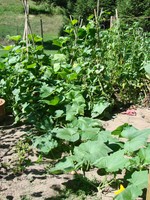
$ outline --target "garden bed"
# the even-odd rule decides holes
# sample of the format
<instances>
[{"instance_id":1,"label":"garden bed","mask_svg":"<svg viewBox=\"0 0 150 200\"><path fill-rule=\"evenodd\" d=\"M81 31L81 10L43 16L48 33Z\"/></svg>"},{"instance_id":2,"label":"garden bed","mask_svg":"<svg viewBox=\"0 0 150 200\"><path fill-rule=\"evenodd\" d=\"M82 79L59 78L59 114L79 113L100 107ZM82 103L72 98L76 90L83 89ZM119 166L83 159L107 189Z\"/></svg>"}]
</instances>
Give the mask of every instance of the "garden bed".
<instances>
[{"instance_id":1,"label":"garden bed","mask_svg":"<svg viewBox=\"0 0 150 200\"><path fill-rule=\"evenodd\" d=\"M70 173L63 175L51 175L47 173L47 168L51 161L45 159L41 162L37 163L38 158L36 154L30 152L30 157L32 164L25 169L23 173L18 174L14 174L10 168L15 165L17 159L17 155L15 151L17 142L21 139L26 132L29 127L24 126L12 127L7 126L0 129L0 160L1 164L0 173L1 182L0 187L0 200L8 199L19 200L37 200L49 200L68 199L72 199L81 200L79 199L95 200L99 199L106 200L112 200L114 196L114 188L106 187L105 190L97 192L95 190L92 186L80 179L80 171L75 174ZM125 123L128 123L139 129L150 128L150 110L146 108L137 108L135 111L135 115L133 116L126 114L120 113L114 116L111 120L103 121L103 124L106 130L113 130L117 127ZM100 182L104 177L98 175L96 170L92 169L90 172L86 172L86 176L91 180L96 180Z\"/></svg>"}]
</instances>

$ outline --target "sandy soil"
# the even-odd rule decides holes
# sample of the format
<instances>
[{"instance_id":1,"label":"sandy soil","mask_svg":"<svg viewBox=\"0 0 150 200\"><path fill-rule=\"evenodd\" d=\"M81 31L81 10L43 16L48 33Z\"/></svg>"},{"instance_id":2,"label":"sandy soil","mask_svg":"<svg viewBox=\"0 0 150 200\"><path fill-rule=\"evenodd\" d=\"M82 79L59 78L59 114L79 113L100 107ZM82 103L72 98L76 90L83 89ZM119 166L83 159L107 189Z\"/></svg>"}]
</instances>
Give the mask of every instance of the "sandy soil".
<instances>
[{"instance_id":1,"label":"sandy soil","mask_svg":"<svg viewBox=\"0 0 150 200\"><path fill-rule=\"evenodd\" d=\"M78 185L82 191L82 185L80 185L77 180L74 179L74 175L70 174L64 175L50 175L46 173L46 169L47 163L43 163L39 164L36 163L37 158L34 154L30 157L34 164L26 168L25 172L19 175L14 175L9 169L16 159L15 146L18 140L22 138L26 131L26 126L19 126L21 127L5 129L0 128L0 190L0 200L34 200L49 200L70 199L82 200L80 199L93 200L113 200L114 192L112 188L110 188L106 191L95 193L95 195L93 196L89 194L78 197L74 194L78 192L77 190L68 195L66 188L73 188ZM110 120L102 122L104 126L107 130L113 130L120 125L127 123L132 125L139 129L150 128L150 110L146 108L139 108L135 110L136 114L135 116L132 116L120 113L116 115ZM92 170L85 175L91 179L97 178L101 182L102 177L98 176L96 170Z\"/></svg>"}]
</instances>

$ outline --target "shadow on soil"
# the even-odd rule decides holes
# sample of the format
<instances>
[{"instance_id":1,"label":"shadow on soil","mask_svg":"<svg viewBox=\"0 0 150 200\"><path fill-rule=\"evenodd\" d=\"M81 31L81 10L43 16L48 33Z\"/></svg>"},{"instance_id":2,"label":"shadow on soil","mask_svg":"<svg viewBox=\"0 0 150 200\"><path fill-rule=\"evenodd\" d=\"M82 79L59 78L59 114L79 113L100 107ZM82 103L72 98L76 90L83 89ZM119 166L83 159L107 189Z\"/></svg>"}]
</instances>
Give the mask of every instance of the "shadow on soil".
<instances>
[{"instance_id":1,"label":"shadow on soil","mask_svg":"<svg viewBox=\"0 0 150 200\"><path fill-rule=\"evenodd\" d=\"M73 180L69 180L61 184L65 186L65 189L62 190L58 185L53 185L52 188L59 193L57 196L53 196L45 199L46 200L55 200L66 199L70 199L70 197L73 197L74 199L79 196L83 198L87 196L88 195L92 196L96 193L97 189L91 184L95 184L96 186L96 183L91 182L93 181L88 182L88 180L81 175L75 175Z\"/></svg>"}]
</instances>

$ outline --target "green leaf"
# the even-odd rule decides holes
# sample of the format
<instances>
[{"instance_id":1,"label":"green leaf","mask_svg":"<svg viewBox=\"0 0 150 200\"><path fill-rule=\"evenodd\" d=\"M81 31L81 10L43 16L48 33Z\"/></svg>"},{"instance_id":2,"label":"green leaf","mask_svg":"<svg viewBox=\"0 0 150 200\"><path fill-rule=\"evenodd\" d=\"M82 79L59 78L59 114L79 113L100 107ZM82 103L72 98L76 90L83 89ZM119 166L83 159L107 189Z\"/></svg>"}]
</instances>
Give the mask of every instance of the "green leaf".
<instances>
[{"instance_id":1,"label":"green leaf","mask_svg":"<svg viewBox=\"0 0 150 200\"><path fill-rule=\"evenodd\" d=\"M20 99L21 101L20 96L20 89L14 89L12 92L15 97L15 101L18 102Z\"/></svg>"},{"instance_id":2,"label":"green leaf","mask_svg":"<svg viewBox=\"0 0 150 200\"><path fill-rule=\"evenodd\" d=\"M5 64L0 62L0 70L3 70L5 68Z\"/></svg>"},{"instance_id":3,"label":"green leaf","mask_svg":"<svg viewBox=\"0 0 150 200\"><path fill-rule=\"evenodd\" d=\"M55 88L56 87L51 87L46 84L43 84L43 85L40 90L40 94L41 92L40 97L43 98L47 98L48 97L54 92Z\"/></svg>"},{"instance_id":4,"label":"green leaf","mask_svg":"<svg viewBox=\"0 0 150 200\"><path fill-rule=\"evenodd\" d=\"M62 40L58 39L54 39L52 44L57 46L62 47Z\"/></svg>"},{"instance_id":5,"label":"green leaf","mask_svg":"<svg viewBox=\"0 0 150 200\"><path fill-rule=\"evenodd\" d=\"M60 54L56 53L58 54L54 54L53 60L55 61L59 61L59 63L65 61L66 60L66 56L64 54Z\"/></svg>"},{"instance_id":6,"label":"green leaf","mask_svg":"<svg viewBox=\"0 0 150 200\"><path fill-rule=\"evenodd\" d=\"M44 134L46 135L38 136L33 137L32 142L33 142L33 146L35 147L41 152L45 154L48 154L52 149L56 148L58 144L56 140L53 139L51 134Z\"/></svg>"},{"instance_id":7,"label":"green leaf","mask_svg":"<svg viewBox=\"0 0 150 200\"><path fill-rule=\"evenodd\" d=\"M22 113L23 113L27 112L25 111L26 109L29 105L29 103L25 102L26 103L22 104Z\"/></svg>"},{"instance_id":8,"label":"green leaf","mask_svg":"<svg viewBox=\"0 0 150 200\"><path fill-rule=\"evenodd\" d=\"M91 115L93 119L94 118L97 117L103 113L105 109L109 107L110 103L106 102L100 102L94 105Z\"/></svg>"},{"instance_id":9,"label":"green leaf","mask_svg":"<svg viewBox=\"0 0 150 200\"><path fill-rule=\"evenodd\" d=\"M94 127L92 128L97 127L102 128L102 124L100 120L96 119L94 119L86 117L79 117L79 118L73 121L72 123L73 125L78 127L78 128L82 130L86 130L87 128L91 128Z\"/></svg>"},{"instance_id":10,"label":"green leaf","mask_svg":"<svg viewBox=\"0 0 150 200\"><path fill-rule=\"evenodd\" d=\"M73 105L66 105L66 119L67 121L71 121L75 119L76 113L77 115L76 105L75 104Z\"/></svg>"},{"instance_id":11,"label":"green leaf","mask_svg":"<svg viewBox=\"0 0 150 200\"><path fill-rule=\"evenodd\" d=\"M150 61L148 62L144 65L144 68L147 74L148 73L150 76Z\"/></svg>"},{"instance_id":12,"label":"green leaf","mask_svg":"<svg viewBox=\"0 0 150 200\"><path fill-rule=\"evenodd\" d=\"M138 156L143 164L150 165L150 144L145 148L141 148L138 153Z\"/></svg>"},{"instance_id":13,"label":"green leaf","mask_svg":"<svg viewBox=\"0 0 150 200\"><path fill-rule=\"evenodd\" d=\"M54 63L54 72L60 71L59 70L61 66L60 63Z\"/></svg>"},{"instance_id":14,"label":"green leaf","mask_svg":"<svg viewBox=\"0 0 150 200\"><path fill-rule=\"evenodd\" d=\"M63 139L67 141L74 142L78 140L79 140L79 136L78 129L76 128L65 128L61 129L55 129L52 131L56 133L56 137L61 138L59 139Z\"/></svg>"},{"instance_id":15,"label":"green leaf","mask_svg":"<svg viewBox=\"0 0 150 200\"><path fill-rule=\"evenodd\" d=\"M92 165L97 160L102 157L107 156L110 151L111 153L111 149L106 146L103 142L99 141L88 141L86 142L81 144L77 147L74 148L74 154L75 158L78 163L82 162L87 164L88 163Z\"/></svg>"},{"instance_id":16,"label":"green leaf","mask_svg":"<svg viewBox=\"0 0 150 200\"><path fill-rule=\"evenodd\" d=\"M81 139L82 140L96 140L98 138L98 134L100 130L100 128L91 128L93 127L85 129L82 131L80 131Z\"/></svg>"},{"instance_id":17,"label":"green leaf","mask_svg":"<svg viewBox=\"0 0 150 200\"><path fill-rule=\"evenodd\" d=\"M96 33L96 29L94 28L90 28L89 30L89 34L93 37L94 37Z\"/></svg>"},{"instance_id":18,"label":"green leaf","mask_svg":"<svg viewBox=\"0 0 150 200\"><path fill-rule=\"evenodd\" d=\"M78 23L78 20L76 19L72 19L74 20L71 20L72 25L74 25Z\"/></svg>"},{"instance_id":19,"label":"green leaf","mask_svg":"<svg viewBox=\"0 0 150 200\"><path fill-rule=\"evenodd\" d=\"M36 45L36 50L39 51L43 50L44 47L41 45L37 46Z\"/></svg>"},{"instance_id":20,"label":"green leaf","mask_svg":"<svg viewBox=\"0 0 150 200\"><path fill-rule=\"evenodd\" d=\"M129 186L125 189L125 190L115 197L115 200L134 200L138 197L142 195L142 191L136 186L135 185L131 185Z\"/></svg>"},{"instance_id":21,"label":"green leaf","mask_svg":"<svg viewBox=\"0 0 150 200\"><path fill-rule=\"evenodd\" d=\"M9 36L9 39L13 41L17 42L21 39L21 35L16 35L18 36Z\"/></svg>"},{"instance_id":22,"label":"green leaf","mask_svg":"<svg viewBox=\"0 0 150 200\"><path fill-rule=\"evenodd\" d=\"M27 65L27 69L35 69L36 67L36 63L32 63L34 64Z\"/></svg>"},{"instance_id":23,"label":"green leaf","mask_svg":"<svg viewBox=\"0 0 150 200\"><path fill-rule=\"evenodd\" d=\"M121 132L121 136L128 139L131 139L133 134L134 133L138 131L139 130L134 127L130 125L126 126L124 126L122 131Z\"/></svg>"},{"instance_id":24,"label":"green leaf","mask_svg":"<svg viewBox=\"0 0 150 200\"><path fill-rule=\"evenodd\" d=\"M76 80L77 78L77 73L70 73L72 74L68 74L67 77L69 81Z\"/></svg>"},{"instance_id":25,"label":"green leaf","mask_svg":"<svg viewBox=\"0 0 150 200\"><path fill-rule=\"evenodd\" d=\"M112 130L112 135L116 135L121 136L122 131L127 127L131 127L130 126L128 123L124 123L124 124L118 127L113 131Z\"/></svg>"},{"instance_id":26,"label":"green leaf","mask_svg":"<svg viewBox=\"0 0 150 200\"><path fill-rule=\"evenodd\" d=\"M64 113L64 111L62 110L56 110L55 113L55 118L57 118L61 117Z\"/></svg>"},{"instance_id":27,"label":"green leaf","mask_svg":"<svg viewBox=\"0 0 150 200\"><path fill-rule=\"evenodd\" d=\"M108 172L115 172L119 170L120 169L126 168L125 167L128 161L127 157L126 159L124 155L124 150L120 150L116 152L109 155L110 156L103 157L98 160L94 163L95 166L99 168L103 168Z\"/></svg>"},{"instance_id":28,"label":"green leaf","mask_svg":"<svg viewBox=\"0 0 150 200\"><path fill-rule=\"evenodd\" d=\"M112 136L110 131L100 131L98 134L98 140L100 140L104 142L108 142L107 141L110 143L117 143L118 145L119 141L117 138L116 138Z\"/></svg>"},{"instance_id":29,"label":"green leaf","mask_svg":"<svg viewBox=\"0 0 150 200\"><path fill-rule=\"evenodd\" d=\"M2 49L8 51L12 49L14 46L12 45L8 45L10 46L6 46Z\"/></svg>"},{"instance_id":30,"label":"green leaf","mask_svg":"<svg viewBox=\"0 0 150 200\"><path fill-rule=\"evenodd\" d=\"M8 60L9 65L10 64L14 64L18 62L19 61L19 57L18 56L14 56L12 57Z\"/></svg>"},{"instance_id":31,"label":"green leaf","mask_svg":"<svg viewBox=\"0 0 150 200\"><path fill-rule=\"evenodd\" d=\"M143 170L145 171L136 171L132 174L131 179L128 179L128 181L132 184L136 186L140 189L143 190L141 189L147 188L148 184L148 170Z\"/></svg>"},{"instance_id":32,"label":"green leaf","mask_svg":"<svg viewBox=\"0 0 150 200\"><path fill-rule=\"evenodd\" d=\"M34 40L34 42L41 42L43 40L40 36L33 34L29 34L28 37L31 41Z\"/></svg>"},{"instance_id":33,"label":"green leaf","mask_svg":"<svg viewBox=\"0 0 150 200\"><path fill-rule=\"evenodd\" d=\"M150 136L150 129L145 129L141 130L138 130L132 133L132 135L130 135L130 139L133 139L137 137L139 138L143 138L148 139L148 136Z\"/></svg>"},{"instance_id":34,"label":"green leaf","mask_svg":"<svg viewBox=\"0 0 150 200\"><path fill-rule=\"evenodd\" d=\"M124 150L128 152L132 152L136 151L141 148L142 148L146 145L147 141L147 139L146 138L138 137L133 139L129 141L127 141L124 145Z\"/></svg>"},{"instance_id":35,"label":"green leaf","mask_svg":"<svg viewBox=\"0 0 150 200\"><path fill-rule=\"evenodd\" d=\"M58 162L55 166L55 167L50 169L50 173L54 174L58 174L67 173L73 171L75 167L74 166L73 160L71 156L69 157L64 158Z\"/></svg>"},{"instance_id":36,"label":"green leaf","mask_svg":"<svg viewBox=\"0 0 150 200\"><path fill-rule=\"evenodd\" d=\"M57 96L56 96L51 100L41 100L41 102L46 103L48 105L56 106L59 102L60 100L61 99Z\"/></svg>"},{"instance_id":37,"label":"green leaf","mask_svg":"<svg viewBox=\"0 0 150 200\"><path fill-rule=\"evenodd\" d=\"M79 28L77 34L79 38L84 38L86 35L86 30L83 28Z\"/></svg>"},{"instance_id":38,"label":"green leaf","mask_svg":"<svg viewBox=\"0 0 150 200\"><path fill-rule=\"evenodd\" d=\"M84 109L86 105L85 102L85 100L82 95L77 92L78 93L74 92L70 92L68 95L69 99L72 98L70 99L74 98L73 101L72 105L66 105L66 119L67 121L71 121L74 120L76 115L84 115Z\"/></svg>"},{"instance_id":39,"label":"green leaf","mask_svg":"<svg viewBox=\"0 0 150 200\"><path fill-rule=\"evenodd\" d=\"M59 37L58 39L54 39L53 41L53 45L55 45L60 47L64 46L62 45L64 44L70 39L67 37ZM55 55L54 54L54 56L55 56Z\"/></svg>"},{"instance_id":40,"label":"green leaf","mask_svg":"<svg viewBox=\"0 0 150 200\"><path fill-rule=\"evenodd\" d=\"M131 152L135 151L143 147L147 144L147 140L150 135L150 129L146 129L142 130L138 130L134 131L131 135L130 133L130 140L125 143L124 148L126 151Z\"/></svg>"},{"instance_id":41,"label":"green leaf","mask_svg":"<svg viewBox=\"0 0 150 200\"><path fill-rule=\"evenodd\" d=\"M131 179L128 179L128 181L132 184L130 185L121 193L115 197L115 200L128 200L126 199L134 200L138 197L142 195L143 191L141 191L145 188L147 188L148 182L148 171L135 171L132 175Z\"/></svg>"}]
</instances>

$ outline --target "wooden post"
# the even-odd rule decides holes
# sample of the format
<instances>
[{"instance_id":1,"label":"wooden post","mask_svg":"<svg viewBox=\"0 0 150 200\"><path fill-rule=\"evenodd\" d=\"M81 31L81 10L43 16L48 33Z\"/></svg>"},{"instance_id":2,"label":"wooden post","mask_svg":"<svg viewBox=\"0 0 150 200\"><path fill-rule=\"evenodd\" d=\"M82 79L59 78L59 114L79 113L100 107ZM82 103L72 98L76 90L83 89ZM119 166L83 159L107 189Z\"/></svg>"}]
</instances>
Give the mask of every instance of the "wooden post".
<instances>
[{"instance_id":1,"label":"wooden post","mask_svg":"<svg viewBox=\"0 0 150 200\"><path fill-rule=\"evenodd\" d=\"M149 168L148 180L148 184L147 191L146 200L150 200L150 170Z\"/></svg>"},{"instance_id":2,"label":"wooden post","mask_svg":"<svg viewBox=\"0 0 150 200\"><path fill-rule=\"evenodd\" d=\"M40 22L41 32L42 42L42 46L43 44L44 35L43 32L43 22L41 17L40 16Z\"/></svg>"},{"instance_id":3,"label":"wooden post","mask_svg":"<svg viewBox=\"0 0 150 200\"><path fill-rule=\"evenodd\" d=\"M112 28L116 21L116 17L115 16L111 16L110 19L110 28Z\"/></svg>"}]
</instances>

